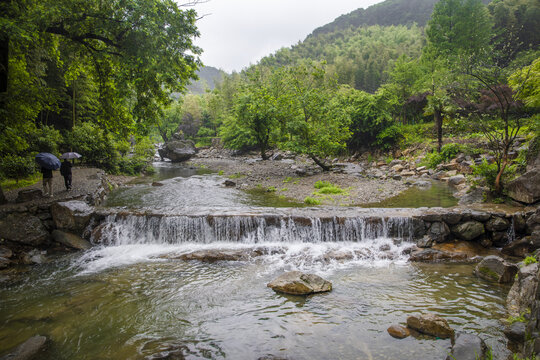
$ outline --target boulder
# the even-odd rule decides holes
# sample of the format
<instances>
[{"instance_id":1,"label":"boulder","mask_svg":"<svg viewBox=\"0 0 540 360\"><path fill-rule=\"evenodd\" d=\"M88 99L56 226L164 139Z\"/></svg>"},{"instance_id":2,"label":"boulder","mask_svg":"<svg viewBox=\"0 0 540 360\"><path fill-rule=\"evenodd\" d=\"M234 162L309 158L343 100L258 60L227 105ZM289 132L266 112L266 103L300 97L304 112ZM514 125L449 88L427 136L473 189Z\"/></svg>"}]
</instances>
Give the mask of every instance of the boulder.
<instances>
[{"instance_id":1,"label":"boulder","mask_svg":"<svg viewBox=\"0 0 540 360\"><path fill-rule=\"evenodd\" d=\"M477 189L472 190L461 197L458 203L460 205L467 205L471 204L480 203L484 201L485 189L479 188L475 188Z\"/></svg>"},{"instance_id":2,"label":"boulder","mask_svg":"<svg viewBox=\"0 0 540 360\"><path fill-rule=\"evenodd\" d=\"M421 333L433 336L444 339L447 338L454 338L454 331L448 324L446 320L442 318L437 315L428 313L423 315L417 316L409 316L407 319L407 325L408 327Z\"/></svg>"},{"instance_id":3,"label":"boulder","mask_svg":"<svg viewBox=\"0 0 540 360\"><path fill-rule=\"evenodd\" d=\"M162 158L167 158L171 160L171 162L182 162L188 160L196 154L196 149L193 141L189 140L185 140L174 138L172 140L165 143L162 148L158 148L158 152Z\"/></svg>"},{"instance_id":4,"label":"boulder","mask_svg":"<svg viewBox=\"0 0 540 360\"><path fill-rule=\"evenodd\" d=\"M44 251L42 252L37 249L34 249L24 254L22 258L22 262L29 265L36 264L43 264L47 262L47 257L43 254L47 253Z\"/></svg>"},{"instance_id":5,"label":"boulder","mask_svg":"<svg viewBox=\"0 0 540 360\"><path fill-rule=\"evenodd\" d=\"M439 243L440 243L444 242L448 240L451 232L448 226L445 222L435 222L431 224L431 225L428 232L428 236L429 236L435 241Z\"/></svg>"},{"instance_id":6,"label":"boulder","mask_svg":"<svg viewBox=\"0 0 540 360\"><path fill-rule=\"evenodd\" d=\"M503 259L495 255L491 255L486 257L476 266L475 271L476 276L488 280L495 281L499 283L508 283L514 281L515 274L517 273L519 269L518 266Z\"/></svg>"},{"instance_id":7,"label":"boulder","mask_svg":"<svg viewBox=\"0 0 540 360\"><path fill-rule=\"evenodd\" d=\"M477 335L465 333L457 333L452 348L451 353L447 356L446 360L453 360L457 359L462 360L473 360L484 359L487 351L487 347L484 341L479 337Z\"/></svg>"},{"instance_id":8,"label":"boulder","mask_svg":"<svg viewBox=\"0 0 540 360\"><path fill-rule=\"evenodd\" d=\"M475 221L469 221L453 226L451 230L454 235L459 238L463 240L470 241L475 239L484 234L485 230L484 226L481 222Z\"/></svg>"},{"instance_id":9,"label":"boulder","mask_svg":"<svg viewBox=\"0 0 540 360\"><path fill-rule=\"evenodd\" d=\"M539 279L538 281L539 263L533 263L519 268L517 279L514 282L508 294L506 301L506 306L509 317L513 317L516 318L531 311L531 304L534 304L538 289Z\"/></svg>"},{"instance_id":10,"label":"boulder","mask_svg":"<svg viewBox=\"0 0 540 360\"><path fill-rule=\"evenodd\" d=\"M42 191L38 189L27 189L23 190L20 190L16 199L15 198L15 202L19 203L40 199L43 195Z\"/></svg>"},{"instance_id":11,"label":"boulder","mask_svg":"<svg viewBox=\"0 0 540 360\"><path fill-rule=\"evenodd\" d=\"M493 217L486 223L485 227L488 231L492 231L493 232L498 231L502 231L507 230L510 226L510 222L507 220L503 218L499 217Z\"/></svg>"},{"instance_id":12,"label":"boulder","mask_svg":"<svg viewBox=\"0 0 540 360\"><path fill-rule=\"evenodd\" d=\"M433 249L426 249L419 251L412 254L409 259L410 262L438 262L444 260L449 261L447 260L456 261L462 261L467 259L467 255L462 253L452 253L444 251Z\"/></svg>"},{"instance_id":13,"label":"boulder","mask_svg":"<svg viewBox=\"0 0 540 360\"><path fill-rule=\"evenodd\" d=\"M71 248L79 250L87 250L92 247L91 243L74 234L58 230L54 230L52 233L52 236L55 241Z\"/></svg>"},{"instance_id":14,"label":"boulder","mask_svg":"<svg viewBox=\"0 0 540 360\"><path fill-rule=\"evenodd\" d=\"M520 239L514 241L506 245L502 250L503 253L508 255L520 257L525 257L529 254L531 254L536 250L540 248L540 232L536 233L535 232L535 236L526 236Z\"/></svg>"},{"instance_id":15,"label":"boulder","mask_svg":"<svg viewBox=\"0 0 540 360\"><path fill-rule=\"evenodd\" d=\"M193 260L204 262L211 263L219 261L235 261L246 260L257 256L261 256L263 252L256 249L252 250L248 249L228 250L218 249L209 249L207 250L202 250L196 251L189 253L177 255L165 255L162 257L170 259L175 259L187 261L195 261Z\"/></svg>"},{"instance_id":16,"label":"boulder","mask_svg":"<svg viewBox=\"0 0 540 360\"><path fill-rule=\"evenodd\" d=\"M528 204L532 204L540 200L540 167L535 167L518 178L512 181L507 185L508 195L513 199L520 202Z\"/></svg>"},{"instance_id":17,"label":"boulder","mask_svg":"<svg viewBox=\"0 0 540 360\"><path fill-rule=\"evenodd\" d=\"M450 225L455 225L459 223L461 221L462 217L461 213L453 212L448 212L450 213L446 213L442 214L442 220L446 223Z\"/></svg>"},{"instance_id":18,"label":"boulder","mask_svg":"<svg viewBox=\"0 0 540 360\"><path fill-rule=\"evenodd\" d=\"M24 360L39 359L43 357L43 353L47 350L48 337L36 335L30 338L23 343L18 346L0 359L3 360Z\"/></svg>"},{"instance_id":19,"label":"boulder","mask_svg":"<svg viewBox=\"0 0 540 360\"><path fill-rule=\"evenodd\" d=\"M451 186L455 187L461 184L465 183L466 179L464 175L460 174L459 175L451 176L448 180L448 184Z\"/></svg>"},{"instance_id":20,"label":"boulder","mask_svg":"<svg viewBox=\"0 0 540 360\"><path fill-rule=\"evenodd\" d=\"M51 207L51 212L56 228L73 232L77 234L81 234L88 224L93 213L93 208L83 201L73 200L71 201L54 203Z\"/></svg>"},{"instance_id":21,"label":"boulder","mask_svg":"<svg viewBox=\"0 0 540 360\"><path fill-rule=\"evenodd\" d=\"M299 295L306 295L314 293L327 292L332 290L332 285L331 283L316 275L312 274L307 274L297 271L291 271L280 276L266 285L274 290L274 291L288 294Z\"/></svg>"},{"instance_id":22,"label":"boulder","mask_svg":"<svg viewBox=\"0 0 540 360\"><path fill-rule=\"evenodd\" d=\"M49 238L49 234L39 218L35 216L24 213L13 213L0 220L0 238L19 243L35 246L42 245Z\"/></svg>"},{"instance_id":23,"label":"boulder","mask_svg":"<svg viewBox=\"0 0 540 360\"><path fill-rule=\"evenodd\" d=\"M402 339L407 337L410 336L410 331L407 327L400 325L391 325L387 330L390 335L395 338Z\"/></svg>"},{"instance_id":24,"label":"boulder","mask_svg":"<svg viewBox=\"0 0 540 360\"><path fill-rule=\"evenodd\" d=\"M506 326L503 331L506 336L511 342L518 343L522 343L525 341L526 333L526 324L523 322L517 321Z\"/></svg>"}]
</instances>

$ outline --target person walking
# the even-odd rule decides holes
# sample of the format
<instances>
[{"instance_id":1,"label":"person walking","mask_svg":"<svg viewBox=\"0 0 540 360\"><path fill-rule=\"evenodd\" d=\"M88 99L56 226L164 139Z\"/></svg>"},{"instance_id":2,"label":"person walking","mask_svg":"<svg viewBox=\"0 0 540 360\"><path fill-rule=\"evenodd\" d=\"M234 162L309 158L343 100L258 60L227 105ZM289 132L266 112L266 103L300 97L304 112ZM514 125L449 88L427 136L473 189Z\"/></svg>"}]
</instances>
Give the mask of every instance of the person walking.
<instances>
[{"instance_id":1,"label":"person walking","mask_svg":"<svg viewBox=\"0 0 540 360\"><path fill-rule=\"evenodd\" d=\"M72 186L72 165L69 161L68 159L64 159L64 160L61 165L60 170L61 175L65 178L64 179L66 190L71 190Z\"/></svg>"},{"instance_id":2,"label":"person walking","mask_svg":"<svg viewBox=\"0 0 540 360\"><path fill-rule=\"evenodd\" d=\"M44 167L41 167L41 171L43 176L43 192L44 196L54 197L53 196L52 183L53 175L52 170Z\"/></svg>"}]
</instances>

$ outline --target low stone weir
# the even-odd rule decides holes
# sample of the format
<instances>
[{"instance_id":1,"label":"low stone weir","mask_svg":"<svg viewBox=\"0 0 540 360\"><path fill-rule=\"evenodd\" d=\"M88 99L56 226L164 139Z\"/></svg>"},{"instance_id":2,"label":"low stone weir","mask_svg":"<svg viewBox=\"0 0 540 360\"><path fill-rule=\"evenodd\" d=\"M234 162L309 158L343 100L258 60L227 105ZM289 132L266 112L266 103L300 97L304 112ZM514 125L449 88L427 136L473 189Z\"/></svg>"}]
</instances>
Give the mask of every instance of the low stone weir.
<instances>
[{"instance_id":1,"label":"low stone weir","mask_svg":"<svg viewBox=\"0 0 540 360\"><path fill-rule=\"evenodd\" d=\"M367 239L388 238L410 240L414 238L416 220L411 217L401 216L320 216L293 214L215 214L192 216L183 215L175 216L122 214L109 214L93 232L92 240L96 243L115 245L138 244L178 244L188 242L200 243L231 242L254 244L269 242L301 242L310 243L333 242L360 242Z\"/></svg>"}]
</instances>

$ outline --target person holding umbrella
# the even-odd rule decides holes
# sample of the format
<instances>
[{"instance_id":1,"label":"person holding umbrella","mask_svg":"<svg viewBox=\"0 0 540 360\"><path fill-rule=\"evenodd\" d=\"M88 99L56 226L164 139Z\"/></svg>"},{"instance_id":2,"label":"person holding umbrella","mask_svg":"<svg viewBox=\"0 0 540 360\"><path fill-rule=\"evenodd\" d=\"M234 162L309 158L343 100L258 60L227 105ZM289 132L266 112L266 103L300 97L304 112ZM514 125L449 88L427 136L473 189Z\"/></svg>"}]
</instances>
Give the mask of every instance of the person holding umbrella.
<instances>
[{"instance_id":1,"label":"person holding umbrella","mask_svg":"<svg viewBox=\"0 0 540 360\"><path fill-rule=\"evenodd\" d=\"M67 158L65 158L61 165L60 170L60 174L64 177L64 181L66 189L67 191L71 190L72 184L72 165Z\"/></svg>"},{"instance_id":2,"label":"person holding umbrella","mask_svg":"<svg viewBox=\"0 0 540 360\"><path fill-rule=\"evenodd\" d=\"M40 170L43 175L43 192L45 196L53 197L52 182L53 175L51 170L56 170L61 166L60 161L57 157L50 153L38 153L35 158L36 161L41 168Z\"/></svg>"}]
</instances>

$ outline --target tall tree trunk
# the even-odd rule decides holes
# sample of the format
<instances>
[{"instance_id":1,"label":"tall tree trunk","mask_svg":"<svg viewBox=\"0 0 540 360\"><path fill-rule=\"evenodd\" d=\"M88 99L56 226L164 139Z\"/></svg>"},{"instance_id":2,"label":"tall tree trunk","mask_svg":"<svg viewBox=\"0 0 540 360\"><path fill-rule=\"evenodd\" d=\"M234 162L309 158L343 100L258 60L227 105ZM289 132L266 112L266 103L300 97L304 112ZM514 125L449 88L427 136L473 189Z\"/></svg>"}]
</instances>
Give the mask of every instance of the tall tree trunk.
<instances>
[{"instance_id":1,"label":"tall tree trunk","mask_svg":"<svg viewBox=\"0 0 540 360\"><path fill-rule=\"evenodd\" d=\"M442 111L440 108L436 108L434 112L434 117L437 133L437 138L438 144L437 149L439 153L441 152L442 144L442 126L443 120Z\"/></svg>"},{"instance_id":2,"label":"tall tree trunk","mask_svg":"<svg viewBox=\"0 0 540 360\"><path fill-rule=\"evenodd\" d=\"M264 144L260 144L260 152L262 160L268 160L269 157L267 156L266 151L266 146Z\"/></svg>"},{"instance_id":3,"label":"tall tree trunk","mask_svg":"<svg viewBox=\"0 0 540 360\"><path fill-rule=\"evenodd\" d=\"M309 157L319 166L324 170L322 171L328 171L332 168L331 167L327 165L320 159L316 156L312 154L309 154Z\"/></svg>"}]
</instances>

